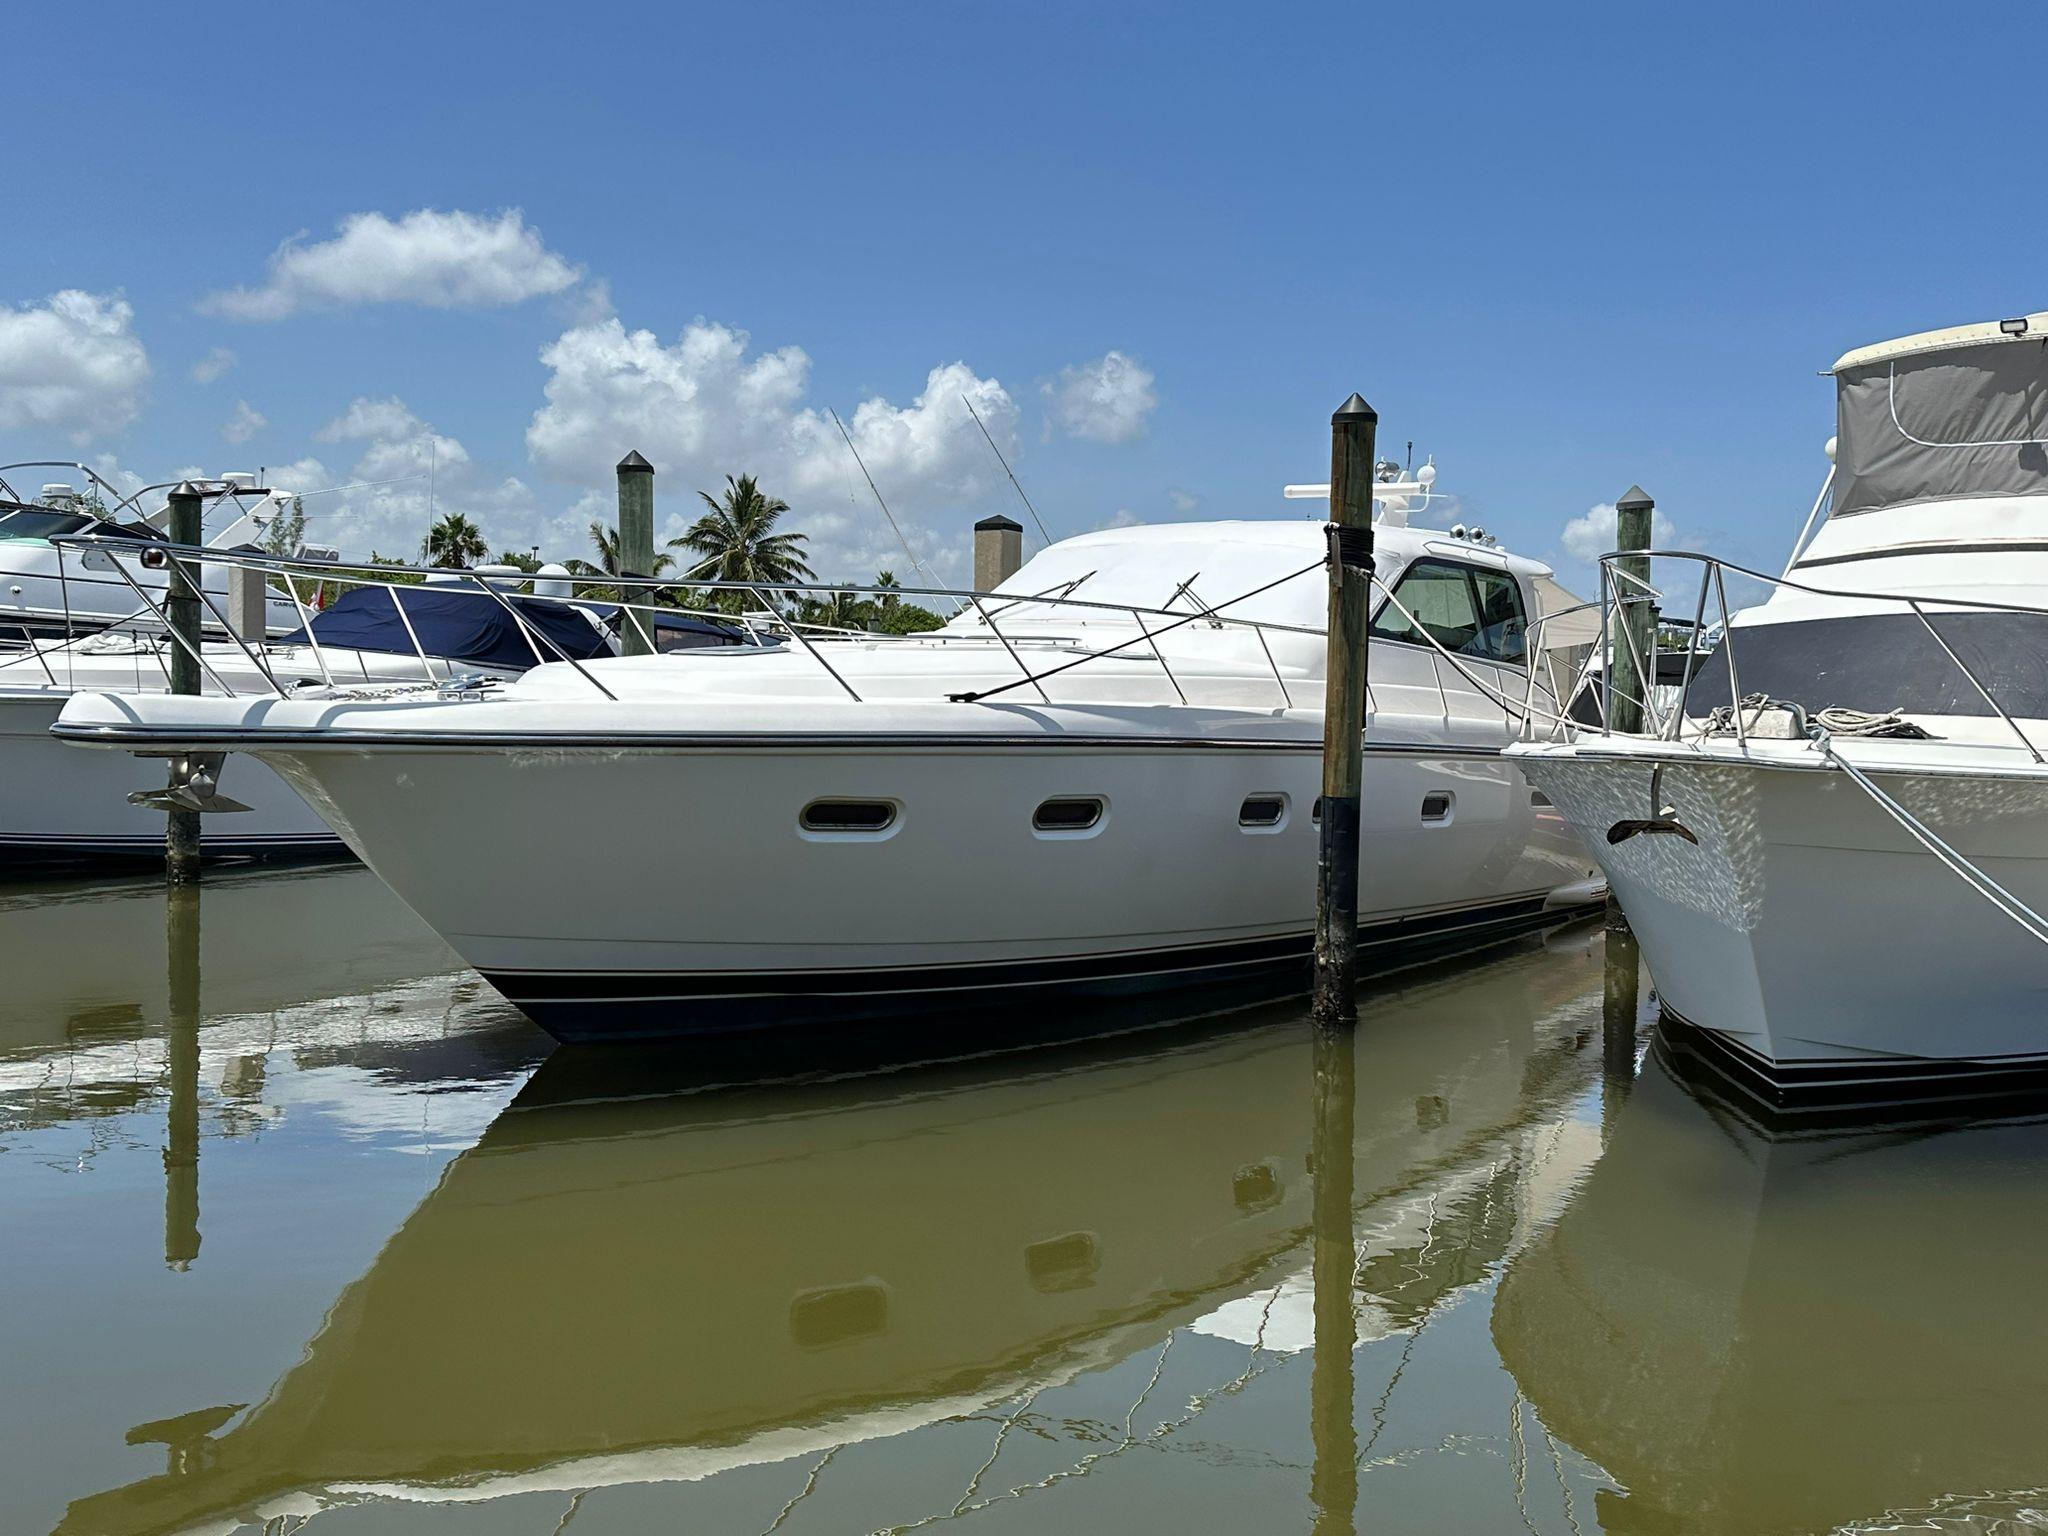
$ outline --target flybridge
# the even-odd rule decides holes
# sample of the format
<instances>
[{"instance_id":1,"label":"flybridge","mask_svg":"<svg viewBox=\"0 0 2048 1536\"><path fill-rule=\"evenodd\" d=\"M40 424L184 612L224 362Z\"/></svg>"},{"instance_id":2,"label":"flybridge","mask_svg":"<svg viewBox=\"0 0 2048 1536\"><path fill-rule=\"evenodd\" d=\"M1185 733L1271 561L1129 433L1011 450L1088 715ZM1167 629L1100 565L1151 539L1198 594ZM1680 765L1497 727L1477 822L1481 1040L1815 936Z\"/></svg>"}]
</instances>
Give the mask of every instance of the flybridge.
<instances>
[{"instance_id":1,"label":"flybridge","mask_svg":"<svg viewBox=\"0 0 2048 1536\"><path fill-rule=\"evenodd\" d=\"M2048 313L1919 334L1847 353L1836 365L1838 419L1833 511L1838 516L1918 502L1969 498L2048 495Z\"/></svg>"}]
</instances>

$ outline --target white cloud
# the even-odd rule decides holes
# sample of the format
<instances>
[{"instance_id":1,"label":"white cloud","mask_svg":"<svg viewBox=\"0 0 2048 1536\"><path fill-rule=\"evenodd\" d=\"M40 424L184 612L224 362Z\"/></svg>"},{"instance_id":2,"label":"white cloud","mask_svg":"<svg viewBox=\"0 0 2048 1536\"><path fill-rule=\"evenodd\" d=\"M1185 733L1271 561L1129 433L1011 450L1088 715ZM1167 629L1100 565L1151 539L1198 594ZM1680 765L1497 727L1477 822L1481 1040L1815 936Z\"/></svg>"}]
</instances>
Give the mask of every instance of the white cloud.
<instances>
[{"instance_id":1,"label":"white cloud","mask_svg":"<svg viewBox=\"0 0 2048 1536\"><path fill-rule=\"evenodd\" d=\"M1144 525L1144 519L1128 508L1119 508L1116 512L1106 519L1097 523L1092 531L1103 531Z\"/></svg>"},{"instance_id":2,"label":"white cloud","mask_svg":"<svg viewBox=\"0 0 2048 1536\"><path fill-rule=\"evenodd\" d=\"M1562 530L1561 541L1566 552L1571 558L1588 565L1596 564L1602 555L1613 551L1616 546L1617 513L1614 504L1603 503L1593 506L1588 512L1568 521ZM1652 512L1652 544L1659 547L1676 547L1680 541L1677 529L1660 509Z\"/></svg>"},{"instance_id":3,"label":"white cloud","mask_svg":"<svg viewBox=\"0 0 2048 1536\"><path fill-rule=\"evenodd\" d=\"M57 292L42 303L15 308L0 305L0 430L58 432L78 445L119 431L135 418L151 370L145 348L132 331L133 309L119 294L96 295L73 289Z\"/></svg>"},{"instance_id":4,"label":"white cloud","mask_svg":"<svg viewBox=\"0 0 2048 1536\"><path fill-rule=\"evenodd\" d=\"M1201 499L1198 495L1179 488L1170 488L1168 492L1169 502L1175 513L1183 516L1196 510L1201 505Z\"/></svg>"},{"instance_id":5,"label":"white cloud","mask_svg":"<svg viewBox=\"0 0 2048 1536\"><path fill-rule=\"evenodd\" d=\"M191 367L191 378L199 384L209 384L217 380L233 368L236 362L236 354L225 346L216 346Z\"/></svg>"},{"instance_id":6,"label":"white cloud","mask_svg":"<svg viewBox=\"0 0 2048 1536\"><path fill-rule=\"evenodd\" d=\"M323 443L356 445L357 458L345 474L334 475L317 457L271 471L272 483L288 488L320 489L341 482L353 488L307 502L316 542L331 544L355 555L371 552L414 558L433 518L456 510L476 521L497 550L528 547L538 517L531 489L515 477L494 478L482 472L460 440L435 430L398 397L359 397L314 435Z\"/></svg>"},{"instance_id":7,"label":"white cloud","mask_svg":"<svg viewBox=\"0 0 2048 1536\"><path fill-rule=\"evenodd\" d=\"M492 217L466 212L423 209L393 219L375 212L348 215L332 239L306 244L302 234L284 242L270 259L267 278L258 288L240 287L210 296L200 307L208 312L243 321L277 321L305 309L335 309L375 303L399 303L450 309L499 307L565 291L582 280L582 270L547 247L516 208Z\"/></svg>"},{"instance_id":8,"label":"white cloud","mask_svg":"<svg viewBox=\"0 0 2048 1536\"><path fill-rule=\"evenodd\" d=\"M718 488L726 474L751 473L793 506L784 526L809 535L809 561L824 579L850 579L887 564L909 579L901 546L884 522L837 427L821 408L806 405L811 358L798 346L752 353L747 332L699 318L672 343L610 318L568 329L540 354L550 373L526 436L530 454L550 475L593 488L550 526L582 543L591 517L609 521L612 467L634 448L656 463L666 537L697 516L697 490ZM961 397L971 400L1004 453L1015 455L1018 407L1001 384L956 361L930 369L921 392L905 406L871 396L846 415L846 429L918 555L943 574L962 574L971 537L967 509L1004 481Z\"/></svg>"},{"instance_id":9,"label":"white cloud","mask_svg":"<svg viewBox=\"0 0 2048 1536\"><path fill-rule=\"evenodd\" d=\"M268 426L267 419L245 400L238 400L222 430L222 436L229 444L239 444L247 442Z\"/></svg>"},{"instance_id":10,"label":"white cloud","mask_svg":"<svg viewBox=\"0 0 2048 1536\"><path fill-rule=\"evenodd\" d=\"M1043 384L1053 425L1068 435L1102 443L1120 443L1139 438L1145 431L1149 415L1158 403L1154 374L1128 355L1113 349L1097 360L1063 367L1056 380Z\"/></svg>"}]
</instances>

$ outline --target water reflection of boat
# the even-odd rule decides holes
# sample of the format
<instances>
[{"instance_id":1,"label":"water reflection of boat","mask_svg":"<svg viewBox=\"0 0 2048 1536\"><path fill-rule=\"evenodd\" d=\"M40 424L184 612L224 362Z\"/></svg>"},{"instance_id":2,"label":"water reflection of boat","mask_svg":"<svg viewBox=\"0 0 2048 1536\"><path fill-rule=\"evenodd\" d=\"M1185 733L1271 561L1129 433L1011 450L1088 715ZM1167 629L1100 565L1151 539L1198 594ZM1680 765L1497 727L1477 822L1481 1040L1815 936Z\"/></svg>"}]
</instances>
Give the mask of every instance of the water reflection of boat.
<instances>
[{"instance_id":1,"label":"water reflection of boat","mask_svg":"<svg viewBox=\"0 0 2048 1536\"><path fill-rule=\"evenodd\" d=\"M101 1533L190 1531L374 1496L468 1501L528 1490L683 1480L890 1435L1062 1382L1146 1347L1301 1268L1308 1232L1309 1040L1294 1014L1268 1014L1037 1053L767 1087L591 1083L587 1063L550 1061L339 1298L303 1358L255 1407L169 1473L73 1503L62 1530ZM1596 961L1529 948L1481 969L1436 970L1375 1005L1358 1045L1358 1203L1383 1228L1388 1315L1412 1318L1471 1274L1438 1256L1402 1259L1401 1211L1448 1183L1492 1190L1505 1142L1561 1120L1597 1063ZM1473 1242L1504 1252L1502 1222L1474 1221Z\"/></svg>"},{"instance_id":2,"label":"water reflection of boat","mask_svg":"<svg viewBox=\"0 0 2048 1536\"><path fill-rule=\"evenodd\" d=\"M1766 1134L1704 1082L1679 1079L1662 1050L1647 1063L1597 1167L1556 1225L1517 1257L1500 1286L1493 1327L1501 1356L1549 1427L1607 1468L1629 1491L1601 1497L1606 1531L1809 1532L1869 1521L1891 1531L2011 1509L2000 1491L2039 1489L2044 1471L2042 1423L2048 1407L2048 1347L2038 1329L2014 1324L2034 1312L2048 1246L2048 1198L2040 1179L2048 1126L2033 1123L1818 1135Z\"/></svg>"},{"instance_id":3,"label":"water reflection of boat","mask_svg":"<svg viewBox=\"0 0 2048 1536\"><path fill-rule=\"evenodd\" d=\"M262 1058L271 1048L289 1046L302 1067L340 1058L365 1067L380 1061L380 1076L428 1073L462 1080L531 1063L546 1041L484 991L481 983L367 871L355 866L210 876L197 898L196 920L183 929L168 922L165 887L157 880L19 886L0 895L0 953L7 956L6 987L0 990L0 1129L120 1112L161 1092L171 1031L171 977L191 976L199 1011L182 1022L199 1030L204 1065L221 1099L250 1114L261 1095Z\"/></svg>"}]
</instances>

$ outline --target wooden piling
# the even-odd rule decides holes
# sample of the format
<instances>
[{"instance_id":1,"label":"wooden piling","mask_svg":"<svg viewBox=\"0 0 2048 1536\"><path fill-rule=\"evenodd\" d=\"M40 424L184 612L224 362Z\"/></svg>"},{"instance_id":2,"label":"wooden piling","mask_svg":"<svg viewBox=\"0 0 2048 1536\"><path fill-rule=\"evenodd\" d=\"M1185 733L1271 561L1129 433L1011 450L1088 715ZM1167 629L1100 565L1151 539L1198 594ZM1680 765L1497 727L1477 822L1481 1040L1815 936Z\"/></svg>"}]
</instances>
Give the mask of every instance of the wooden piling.
<instances>
[{"instance_id":1,"label":"wooden piling","mask_svg":"<svg viewBox=\"0 0 2048 1536\"><path fill-rule=\"evenodd\" d=\"M164 615L175 638L170 641L169 670L171 693L195 697L201 690L201 671L195 652L201 641L199 584L203 577L198 563L173 558L168 572ZM167 879L174 884L190 883L199 879L201 851L200 812L174 808L168 812L166 841ZM168 535L173 546L198 547L204 541L201 491L189 481L178 484L168 495Z\"/></svg>"},{"instance_id":2,"label":"wooden piling","mask_svg":"<svg viewBox=\"0 0 2048 1536\"><path fill-rule=\"evenodd\" d=\"M1362 758L1368 667L1369 596L1373 557L1372 486L1377 414L1356 392L1333 414L1330 489L1328 635L1313 1013L1319 1023L1351 1025L1355 1020Z\"/></svg>"},{"instance_id":3,"label":"wooden piling","mask_svg":"<svg viewBox=\"0 0 2048 1536\"><path fill-rule=\"evenodd\" d=\"M1619 623L1613 645L1614 665L1608 703L1609 725L1614 731L1641 735L1649 718L1644 704L1655 685L1655 615L1648 588L1651 560L1645 552L1652 547L1653 500L1637 485L1616 502L1616 548L1621 557L1615 562Z\"/></svg>"},{"instance_id":4,"label":"wooden piling","mask_svg":"<svg viewBox=\"0 0 2048 1536\"><path fill-rule=\"evenodd\" d=\"M1635 1069L1637 1023L1640 999L1640 949L1624 913L1610 895L1606 913L1604 940L1603 1037L1603 1100L1613 1108L1632 1085Z\"/></svg>"},{"instance_id":5,"label":"wooden piling","mask_svg":"<svg viewBox=\"0 0 2048 1536\"><path fill-rule=\"evenodd\" d=\"M631 451L616 465L618 506L618 567L620 576L651 577L654 573L654 467L637 451ZM622 615L620 638L622 655L652 655L656 649L651 629L642 616L627 609ZM621 586L621 601L630 604L652 604L655 595L652 589Z\"/></svg>"}]
</instances>

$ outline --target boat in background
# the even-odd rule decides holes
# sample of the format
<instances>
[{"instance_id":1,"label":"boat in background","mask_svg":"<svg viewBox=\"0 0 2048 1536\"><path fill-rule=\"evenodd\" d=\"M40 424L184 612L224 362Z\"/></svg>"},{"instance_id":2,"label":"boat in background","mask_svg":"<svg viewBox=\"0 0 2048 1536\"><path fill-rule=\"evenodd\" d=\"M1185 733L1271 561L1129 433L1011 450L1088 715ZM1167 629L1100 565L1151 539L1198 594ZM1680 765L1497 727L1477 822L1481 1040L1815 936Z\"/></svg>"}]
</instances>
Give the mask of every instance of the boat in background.
<instances>
[{"instance_id":1,"label":"boat in background","mask_svg":"<svg viewBox=\"0 0 2048 1536\"><path fill-rule=\"evenodd\" d=\"M1682 552L1658 552L1662 566L1700 572L1698 614L1721 608L1727 635L1648 737L1594 733L1513 747L1512 760L1581 832L1626 911L1668 1012L1701 1029L1759 1095L1881 1104L1901 1095L2006 1093L2015 1074L2048 1077L2048 620L2048 313L1918 335L1851 352L1834 364L1838 425L1830 483L1779 577ZM1769 585L1768 601L1729 616L1724 592L1741 577ZM1692 606L1690 591L1665 581L1664 607Z\"/></svg>"},{"instance_id":2,"label":"boat in background","mask_svg":"<svg viewBox=\"0 0 2048 1536\"><path fill-rule=\"evenodd\" d=\"M1054 543L986 592L950 594L960 611L938 632L903 637L817 633L789 624L782 644L544 665L500 688L321 699L76 695L54 729L66 741L133 751L247 752L280 773L474 968L561 1040L598 1040L869 1019L1200 986L1250 975L1298 980L1312 950L1327 586L1322 522L1265 521L1116 528ZM1600 897L1597 877L1571 833L1502 755L1528 714L1554 717L1556 687L1532 633L1561 609L1549 569L1474 532L1408 526L1432 497L1433 465L1409 479L1387 464L1378 483L1378 588L1364 794L1363 945L1381 961L1557 922Z\"/></svg>"}]
</instances>

